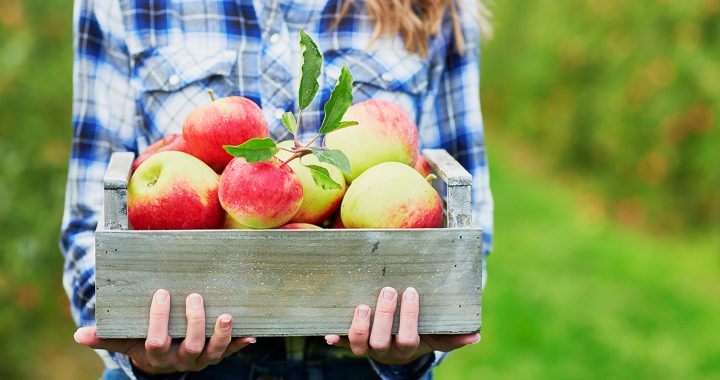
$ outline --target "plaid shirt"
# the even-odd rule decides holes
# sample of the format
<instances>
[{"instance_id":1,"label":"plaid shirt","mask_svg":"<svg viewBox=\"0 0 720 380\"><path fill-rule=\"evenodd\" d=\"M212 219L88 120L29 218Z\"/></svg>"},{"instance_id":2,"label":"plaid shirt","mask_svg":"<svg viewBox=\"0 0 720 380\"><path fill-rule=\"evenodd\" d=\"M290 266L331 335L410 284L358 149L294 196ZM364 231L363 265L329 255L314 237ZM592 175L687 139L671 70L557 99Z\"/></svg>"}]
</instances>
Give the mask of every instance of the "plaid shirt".
<instances>
[{"instance_id":1,"label":"plaid shirt","mask_svg":"<svg viewBox=\"0 0 720 380\"><path fill-rule=\"evenodd\" d=\"M73 133L61 243L65 257L64 286L71 300L73 317L79 325L93 325L95 321L95 289L94 232L103 202L102 178L112 151L139 151L166 134L180 132L185 117L193 109L209 101L206 90L212 88L220 96L243 95L260 105L268 120L272 137L277 141L291 138L279 119L284 111L295 111L300 55L297 30L302 26L315 39L325 57L318 98L302 113L304 138L315 135L324 113L322 106L328 98L343 64L348 64L355 79L354 102L372 98L389 100L403 106L418 123L421 148L446 148L473 176L474 222L484 230L484 255L491 249L492 207L479 98L479 35L476 6L473 0L464 1L460 15L467 51L462 55L455 51L450 22L446 19L439 34L431 39L428 57L408 53L399 36L385 36L370 44L375 27L361 1L356 1L338 27L332 28L342 2L337 0L271 1L195 0L76 0L74 12L74 68ZM116 363L131 375L127 356L110 354ZM384 378L398 377L382 366L375 367Z\"/></svg>"}]
</instances>

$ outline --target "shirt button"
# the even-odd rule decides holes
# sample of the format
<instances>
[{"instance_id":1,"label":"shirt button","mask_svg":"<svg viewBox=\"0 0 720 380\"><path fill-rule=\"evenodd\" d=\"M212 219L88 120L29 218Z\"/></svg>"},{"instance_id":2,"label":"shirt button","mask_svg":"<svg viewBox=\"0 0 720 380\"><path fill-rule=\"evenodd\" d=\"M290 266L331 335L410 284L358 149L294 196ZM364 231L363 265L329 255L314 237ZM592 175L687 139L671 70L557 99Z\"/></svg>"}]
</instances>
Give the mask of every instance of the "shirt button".
<instances>
[{"instance_id":1,"label":"shirt button","mask_svg":"<svg viewBox=\"0 0 720 380\"><path fill-rule=\"evenodd\" d=\"M285 112L284 110L280 108L276 108L273 113L276 118L278 119L282 119L282 117Z\"/></svg>"},{"instance_id":2,"label":"shirt button","mask_svg":"<svg viewBox=\"0 0 720 380\"><path fill-rule=\"evenodd\" d=\"M168 84L172 86L175 86L179 84L180 82L180 77L177 75L172 75L168 80Z\"/></svg>"},{"instance_id":3,"label":"shirt button","mask_svg":"<svg viewBox=\"0 0 720 380\"><path fill-rule=\"evenodd\" d=\"M381 79L386 82L391 82L393 78L392 77L389 73L386 72L381 75Z\"/></svg>"},{"instance_id":4,"label":"shirt button","mask_svg":"<svg viewBox=\"0 0 720 380\"><path fill-rule=\"evenodd\" d=\"M270 40L269 38L271 44L275 44L279 42L280 40L280 35L277 33L275 33L270 36Z\"/></svg>"}]
</instances>

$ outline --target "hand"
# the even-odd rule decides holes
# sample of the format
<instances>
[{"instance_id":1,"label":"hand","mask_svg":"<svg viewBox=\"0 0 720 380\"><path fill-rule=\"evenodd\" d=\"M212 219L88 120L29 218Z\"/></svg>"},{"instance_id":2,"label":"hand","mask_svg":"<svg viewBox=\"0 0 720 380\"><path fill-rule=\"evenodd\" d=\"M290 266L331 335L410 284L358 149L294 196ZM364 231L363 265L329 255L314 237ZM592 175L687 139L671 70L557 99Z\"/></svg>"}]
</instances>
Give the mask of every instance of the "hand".
<instances>
[{"instance_id":1,"label":"hand","mask_svg":"<svg viewBox=\"0 0 720 380\"><path fill-rule=\"evenodd\" d=\"M329 335L325 337L328 344L349 348L357 355L368 355L379 363L390 365L399 365L411 363L423 355L436 350L445 352L453 350L466 345L478 343L481 337L476 333L456 335L418 335L419 296L416 290L411 287L406 289L402 296L398 334L394 338L391 334L393 320L397 305L397 291L390 287L384 287L379 295L371 331L370 322L371 308L366 305L360 305L356 307L352 323L347 337L341 337L337 335Z\"/></svg>"},{"instance_id":2,"label":"hand","mask_svg":"<svg viewBox=\"0 0 720 380\"><path fill-rule=\"evenodd\" d=\"M213 334L206 345L205 328L205 315L202 296L195 293L189 295L186 299L187 330L185 339L180 342L173 342L168 334L170 306L170 294L161 288L154 294L150 310L150 318L147 339L98 339L95 327L84 327L77 330L74 336L76 342L94 349L103 349L128 355L131 359L134 366L144 372L154 374L190 371L198 371L210 365L218 363L224 358L255 342L255 338L244 337L232 339L232 316L224 313L218 317Z\"/></svg>"}]
</instances>

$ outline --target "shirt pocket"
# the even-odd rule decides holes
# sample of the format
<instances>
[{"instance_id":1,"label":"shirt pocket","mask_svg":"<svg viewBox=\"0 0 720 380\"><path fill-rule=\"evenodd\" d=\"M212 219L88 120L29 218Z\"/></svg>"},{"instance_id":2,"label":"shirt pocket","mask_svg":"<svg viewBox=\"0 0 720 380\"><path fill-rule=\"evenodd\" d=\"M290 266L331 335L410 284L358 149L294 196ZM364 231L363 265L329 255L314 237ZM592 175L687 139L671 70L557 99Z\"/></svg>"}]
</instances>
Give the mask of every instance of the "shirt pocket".
<instances>
[{"instance_id":1,"label":"shirt pocket","mask_svg":"<svg viewBox=\"0 0 720 380\"><path fill-rule=\"evenodd\" d=\"M387 60L381 55L369 53L359 49L349 48L347 49L330 50L325 52L325 73L324 86L328 93L332 90L340 75L343 64L347 65L353 77L353 104L370 99L380 99L395 102L404 108L416 120L418 107L428 88L428 74L427 65L422 61L409 59L401 61Z\"/></svg>"},{"instance_id":2,"label":"shirt pocket","mask_svg":"<svg viewBox=\"0 0 720 380\"><path fill-rule=\"evenodd\" d=\"M138 117L141 127L145 129L150 142L170 133L179 133L186 117L193 109L210 102L208 90L212 89L218 97L234 95L238 87L237 61L238 53L234 50L214 50L185 46L165 46L146 50L133 58L133 73L136 84L139 88L137 101Z\"/></svg>"}]
</instances>

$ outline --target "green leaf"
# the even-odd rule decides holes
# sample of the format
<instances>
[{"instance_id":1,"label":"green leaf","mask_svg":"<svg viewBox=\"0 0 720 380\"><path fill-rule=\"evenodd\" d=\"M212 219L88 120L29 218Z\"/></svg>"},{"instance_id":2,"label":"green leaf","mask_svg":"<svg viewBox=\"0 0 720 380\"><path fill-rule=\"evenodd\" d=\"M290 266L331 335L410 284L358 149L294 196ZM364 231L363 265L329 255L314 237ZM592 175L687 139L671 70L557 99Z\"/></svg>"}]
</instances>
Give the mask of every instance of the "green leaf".
<instances>
[{"instance_id":1,"label":"green leaf","mask_svg":"<svg viewBox=\"0 0 720 380\"><path fill-rule=\"evenodd\" d=\"M253 138L240 145L235 146L225 145L223 147L228 153L235 157L241 157L250 163L266 161L272 158L279 150L274 141L270 138Z\"/></svg>"},{"instance_id":2,"label":"green leaf","mask_svg":"<svg viewBox=\"0 0 720 380\"><path fill-rule=\"evenodd\" d=\"M336 131L347 127L354 126L360 124L356 121L342 121L337 128L332 131Z\"/></svg>"},{"instance_id":3,"label":"green leaf","mask_svg":"<svg viewBox=\"0 0 720 380\"><path fill-rule=\"evenodd\" d=\"M318 79L320 75L323 60L322 55L314 41L301 28L300 35L300 43L303 53L303 62L301 70L301 77L298 97L300 110L306 109L313 100L319 88Z\"/></svg>"},{"instance_id":4,"label":"green leaf","mask_svg":"<svg viewBox=\"0 0 720 380\"><path fill-rule=\"evenodd\" d=\"M297 123L295 118L292 112L285 112L282 116L282 123L294 137L297 133Z\"/></svg>"},{"instance_id":5,"label":"green leaf","mask_svg":"<svg viewBox=\"0 0 720 380\"><path fill-rule=\"evenodd\" d=\"M325 190L329 190L342 189L341 185L334 181L331 177L328 170L322 166L314 165L305 165L310 171L315 184L321 187Z\"/></svg>"},{"instance_id":6,"label":"green leaf","mask_svg":"<svg viewBox=\"0 0 720 380\"><path fill-rule=\"evenodd\" d=\"M352 103L353 98L352 93L353 76L345 64L341 70L341 74L327 102L324 107L325 112L325 116L322 122L319 134L326 134L343 127L342 119L345 113ZM344 127L350 126L346 124Z\"/></svg>"},{"instance_id":7,"label":"green leaf","mask_svg":"<svg viewBox=\"0 0 720 380\"><path fill-rule=\"evenodd\" d=\"M338 150L330 150L313 148L312 150L313 154L319 161L331 164L339 168L340 170L349 175L351 170L349 159L347 157L342 151Z\"/></svg>"}]
</instances>

